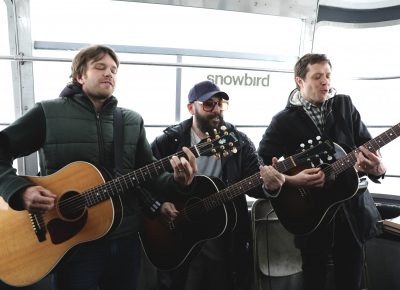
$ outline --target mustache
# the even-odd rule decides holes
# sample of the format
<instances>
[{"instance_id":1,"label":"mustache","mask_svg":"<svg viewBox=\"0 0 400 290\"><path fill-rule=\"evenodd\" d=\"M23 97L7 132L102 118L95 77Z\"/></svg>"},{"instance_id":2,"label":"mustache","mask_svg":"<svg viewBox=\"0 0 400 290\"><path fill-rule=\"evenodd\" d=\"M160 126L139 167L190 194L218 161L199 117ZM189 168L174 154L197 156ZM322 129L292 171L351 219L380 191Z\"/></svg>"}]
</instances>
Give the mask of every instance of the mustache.
<instances>
[{"instance_id":1,"label":"mustache","mask_svg":"<svg viewBox=\"0 0 400 290\"><path fill-rule=\"evenodd\" d=\"M220 113L214 112L213 113L207 116L207 120L208 119L210 120L215 118L216 117L220 118L221 119L222 119L222 115Z\"/></svg>"}]
</instances>

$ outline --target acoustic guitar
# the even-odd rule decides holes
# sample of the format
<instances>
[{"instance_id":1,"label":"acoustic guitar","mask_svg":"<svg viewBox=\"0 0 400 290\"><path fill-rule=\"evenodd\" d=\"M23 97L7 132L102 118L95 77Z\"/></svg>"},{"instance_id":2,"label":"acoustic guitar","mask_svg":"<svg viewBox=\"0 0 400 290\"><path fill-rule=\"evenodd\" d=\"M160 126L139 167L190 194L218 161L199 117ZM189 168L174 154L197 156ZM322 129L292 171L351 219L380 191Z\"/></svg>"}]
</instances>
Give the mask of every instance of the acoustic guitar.
<instances>
[{"instance_id":1,"label":"acoustic guitar","mask_svg":"<svg viewBox=\"0 0 400 290\"><path fill-rule=\"evenodd\" d=\"M139 235L145 253L152 264L160 270L172 270L177 268L197 253L204 241L219 237L226 231L233 230L237 219L235 206L230 201L251 189L260 186L263 182L259 172L258 172L228 187L218 178L199 175L195 179L194 187L192 196L175 195L172 201L180 213L173 222L168 221L162 216L145 219L144 227ZM282 173L302 164L308 163L324 154L333 154L333 144L328 141L325 141L283 160L274 165L275 169Z\"/></svg>"},{"instance_id":2,"label":"acoustic guitar","mask_svg":"<svg viewBox=\"0 0 400 290\"><path fill-rule=\"evenodd\" d=\"M339 144L334 144L336 152L332 163L327 163L320 165L326 177L325 186L319 189L315 188L297 188L289 187L284 185L280 194L277 198L271 200L272 205L282 225L290 232L296 235L307 235L313 232L321 225L329 223L335 215L341 204L355 196L364 192L367 187L367 182L365 178L360 179L357 171L354 167L356 160L355 153L359 150L356 149L348 153ZM400 123L362 145L373 152L400 136ZM302 170L305 168L296 168L292 174Z\"/></svg>"},{"instance_id":3,"label":"acoustic guitar","mask_svg":"<svg viewBox=\"0 0 400 290\"><path fill-rule=\"evenodd\" d=\"M66 253L78 244L95 240L104 236L120 223L121 217L121 210L120 195L132 188L172 168L169 161L172 155L106 182L101 172L92 164L79 161L73 162L51 175L42 177L32 176L25 177L33 183L44 187L57 195L55 208L44 214L34 214L27 211L16 211L10 208L0 209L0 279L7 284L15 286L23 286L33 284L47 275L60 261ZM234 133L229 131L223 126L220 132L215 131L215 135L190 148L191 152L197 157L202 155L213 154L218 158L235 152L238 139ZM182 150L175 155L179 157L187 157Z\"/></svg>"}]
</instances>

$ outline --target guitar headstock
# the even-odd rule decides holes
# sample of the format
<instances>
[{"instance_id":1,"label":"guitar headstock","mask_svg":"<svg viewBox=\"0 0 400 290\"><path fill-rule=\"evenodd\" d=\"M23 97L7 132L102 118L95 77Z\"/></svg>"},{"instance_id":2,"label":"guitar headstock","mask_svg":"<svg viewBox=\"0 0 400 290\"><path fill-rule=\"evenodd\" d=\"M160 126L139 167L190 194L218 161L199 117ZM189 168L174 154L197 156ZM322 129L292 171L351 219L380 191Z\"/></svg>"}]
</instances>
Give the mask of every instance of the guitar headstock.
<instances>
[{"instance_id":1,"label":"guitar headstock","mask_svg":"<svg viewBox=\"0 0 400 290\"><path fill-rule=\"evenodd\" d=\"M333 142L328 140L322 141L321 137L317 136L315 144L311 139L307 141L307 146L303 143L299 146L302 148L301 152L294 155L294 158L297 164L298 165L310 163L313 168L323 163L324 159L328 160L332 160L335 152L335 148Z\"/></svg>"},{"instance_id":2,"label":"guitar headstock","mask_svg":"<svg viewBox=\"0 0 400 290\"><path fill-rule=\"evenodd\" d=\"M200 155L207 155L207 153L213 154L218 161L222 157L226 157L233 154L237 153L238 148L240 144L238 139L236 135L232 130L228 130L225 126L221 126L220 130L214 129L212 133L206 132L207 138L203 140L199 145L203 147L200 149L204 151L204 154L200 151Z\"/></svg>"}]
</instances>

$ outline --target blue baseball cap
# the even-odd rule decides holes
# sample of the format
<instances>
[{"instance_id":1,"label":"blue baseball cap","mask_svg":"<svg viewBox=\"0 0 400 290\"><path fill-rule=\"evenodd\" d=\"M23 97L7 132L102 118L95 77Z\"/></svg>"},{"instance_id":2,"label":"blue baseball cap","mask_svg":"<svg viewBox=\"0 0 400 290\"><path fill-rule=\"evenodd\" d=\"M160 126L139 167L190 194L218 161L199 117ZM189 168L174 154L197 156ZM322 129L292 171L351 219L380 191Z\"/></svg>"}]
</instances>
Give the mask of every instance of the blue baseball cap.
<instances>
[{"instance_id":1,"label":"blue baseball cap","mask_svg":"<svg viewBox=\"0 0 400 290\"><path fill-rule=\"evenodd\" d=\"M221 97L226 100L230 100L228 94L220 90L220 88L212 82L210 81L204 81L194 85L194 86L189 92L188 99L189 103L193 103L195 101L205 101L216 95L220 96Z\"/></svg>"}]
</instances>

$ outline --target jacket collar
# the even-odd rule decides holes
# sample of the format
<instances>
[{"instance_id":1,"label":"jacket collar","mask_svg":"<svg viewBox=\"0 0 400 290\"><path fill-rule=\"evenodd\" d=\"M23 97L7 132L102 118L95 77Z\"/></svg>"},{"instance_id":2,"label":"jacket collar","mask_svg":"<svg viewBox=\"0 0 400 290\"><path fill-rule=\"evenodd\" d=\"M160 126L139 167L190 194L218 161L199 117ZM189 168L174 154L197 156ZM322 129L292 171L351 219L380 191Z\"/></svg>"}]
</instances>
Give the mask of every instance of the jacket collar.
<instances>
[{"instance_id":1,"label":"jacket collar","mask_svg":"<svg viewBox=\"0 0 400 290\"><path fill-rule=\"evenodd\" d=\"M74 98L80 101L88 102L93 106L92 102L89 99L83 92L81 87L75 84L71 83L72 84L69 84L63 89L59 95L60 98ZM117 105L117 100L112 94L106 101L104 105L113 104Z\"/></svg>"},{"instance_id":2,"label":"jacket collar","mask_svg":"<svg viewBox=\"0 0 400 290\"><path fill-rule=\"evenodd\" d=\"M296 88L290 93L287 104L287 107L291 107L295 106L296 107L303 106L303 105L300 99L301 97L300 92L298 88ZM327 100L335 96L336 94L336 90L333 88L331 88L327 97Z\"/></svg>"}]
</instances>

